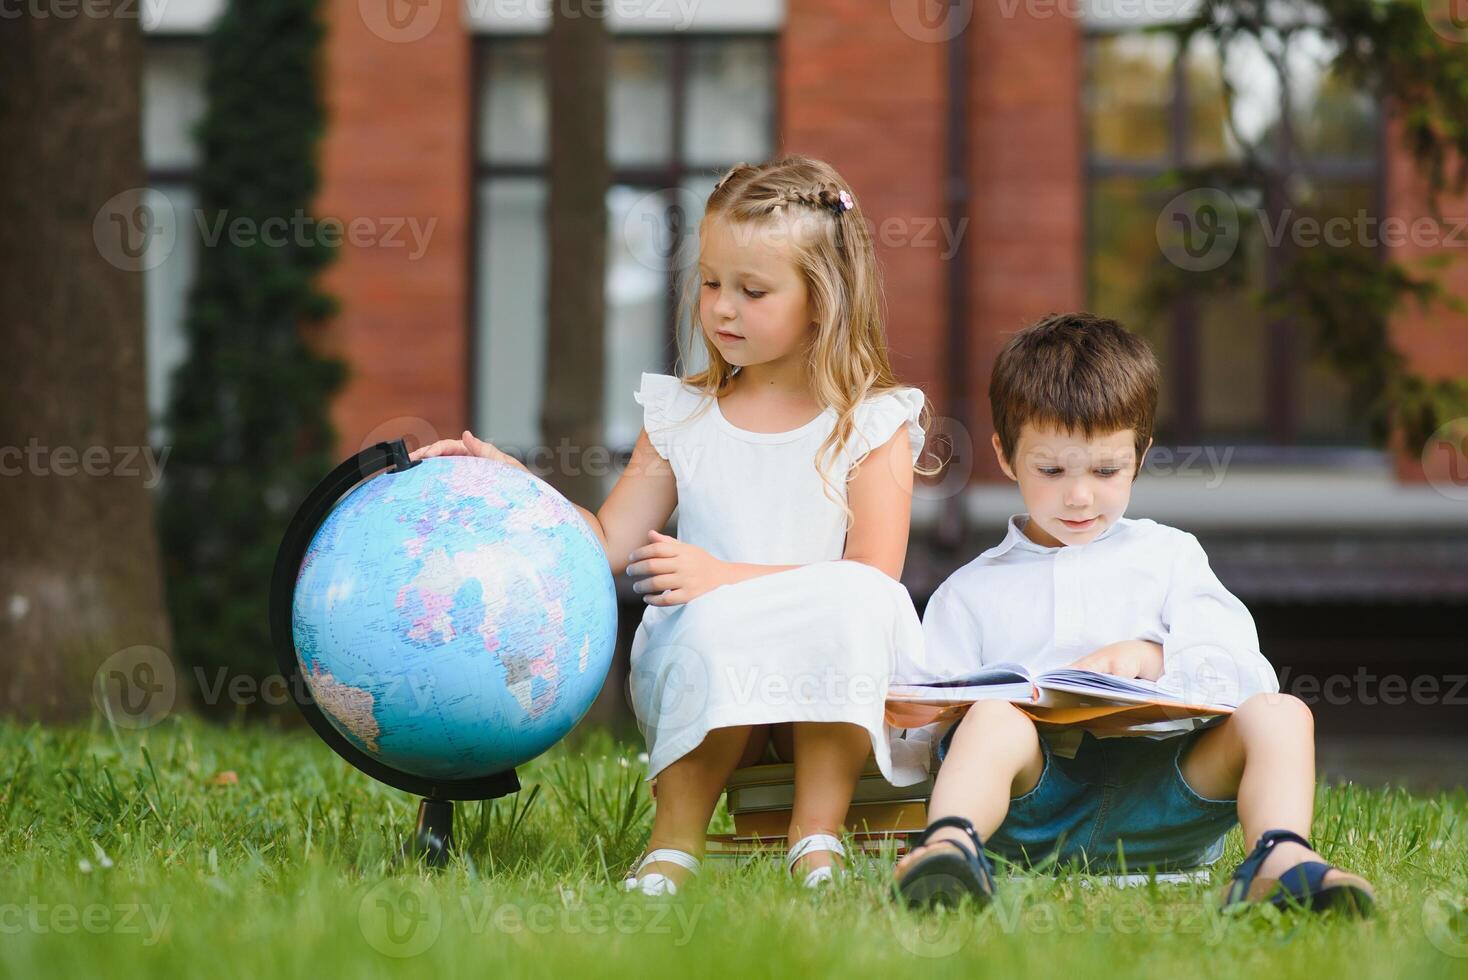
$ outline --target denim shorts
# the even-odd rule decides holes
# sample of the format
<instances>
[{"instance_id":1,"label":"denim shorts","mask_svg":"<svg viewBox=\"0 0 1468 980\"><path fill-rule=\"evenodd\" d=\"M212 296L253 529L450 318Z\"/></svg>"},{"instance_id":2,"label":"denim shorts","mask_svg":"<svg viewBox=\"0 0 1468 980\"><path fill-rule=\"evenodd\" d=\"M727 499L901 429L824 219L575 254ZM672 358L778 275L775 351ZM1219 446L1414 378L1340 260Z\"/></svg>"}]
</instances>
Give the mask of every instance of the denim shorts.
<instances>
[{"instance_id":1,"label":"denim shorts","mask_svg":"<svg viewBox=\"0 0 1468 980\"><path fill-rule=\"evenodd\" d=\"M1237 821L1236 801L1201 797L1184 780L1178 764L1183 754L1202 731L1167 738L1129 737L1098 738L1086 732L1073 759L1058 756L1042 736L1044 767L1035 788L1011 801L1006 819L985 845L998 856L1023 866L1053 861L1058 866L1076 866L1089 871L1183 870L1212 864L1221 856L1226 835ZM958 725L945 733L936 750L940 765Z\"/></svg>"}]
</instances>

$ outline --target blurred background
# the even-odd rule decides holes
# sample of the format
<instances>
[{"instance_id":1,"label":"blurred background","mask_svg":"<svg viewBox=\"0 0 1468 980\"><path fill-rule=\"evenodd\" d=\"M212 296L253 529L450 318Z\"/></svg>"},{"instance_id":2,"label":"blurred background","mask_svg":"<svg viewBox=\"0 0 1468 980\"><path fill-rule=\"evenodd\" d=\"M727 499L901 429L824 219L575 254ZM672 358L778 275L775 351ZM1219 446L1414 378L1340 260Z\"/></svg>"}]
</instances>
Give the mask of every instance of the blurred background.
<instances>
[{"instance_id":1,"label":"blurred background","mask_svg":"<svg viewBox=\"0 0 1468 980\"><path fill-rule=\"evenodd\" d=\"M705 195L728 166L792 151L828 159L850 182L880 247L895 368L941 415L928 448L948 469L919 488L905 581L920 609L944 576L996 542L1021 503L988 454L987 372L1006 336L1046 312L1080 308L1119 318L1154 344L1166 377L1156 444L1128 512L1197 532L1224 583L1249 604L1283 687L1314 705L1326 776L1432 787L1468 783L1468 270L1464 151L1468 141L1468 11L1453 3L852 0L168 0L127 4L33 0L0 27L0 184L11 220L0 234L9 373L0 401L0 505L11 541L0 561L1 711L22 719L86 717L100 663L141 646L160 653L180 711L293 723L294 709L259 695L274 666L265 611L270 566L285 523L307 489L339 460L385 438L422 443L469 428L528 461L571 498L595 509L637 437L639 373L698 369L698 348L679 361L680 300ZM624 691L626 648L643 607L622 580L622 641L611 677L586 722L636 737Z\"/></svg>"}]
</instances>

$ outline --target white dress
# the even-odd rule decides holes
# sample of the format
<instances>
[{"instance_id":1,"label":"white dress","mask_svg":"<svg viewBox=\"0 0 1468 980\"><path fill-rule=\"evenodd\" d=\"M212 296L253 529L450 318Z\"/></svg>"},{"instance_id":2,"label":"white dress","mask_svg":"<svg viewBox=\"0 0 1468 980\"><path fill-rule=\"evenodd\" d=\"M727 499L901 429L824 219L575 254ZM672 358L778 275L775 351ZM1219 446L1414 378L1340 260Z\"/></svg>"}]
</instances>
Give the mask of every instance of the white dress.
<instances>
[{"instance_id":1,"label":"white dress","mask_svg":"<svg viewBox=\"0 0 1468 980\"><path fill-rule=\"evenodd\" d=\"M644 373L636 399L644 408L644 427L656 452L671 463L678 489L678 538L724 561L803 566L716 588L682 605L647 607L632 644L629 685L634 709L648 746L649 778L699 745L712 728L787 722L850 722L867 730L880 771L894 785L910 785L927 776L927 743L908 743L884 722L884 698L893 671L922 655L921 625L905 587L872 566L844 560L845 512L825 491L815 456L837 420L832 408L796 430L756 434L725 420L717 402L671 376ZM907 387L870 398L858 410L852 438L829 471L834 493L844 502L850 462L886 442L905 424L915 463L924 439L918 420L923 393Z\"/></svg>"}]
</instances>

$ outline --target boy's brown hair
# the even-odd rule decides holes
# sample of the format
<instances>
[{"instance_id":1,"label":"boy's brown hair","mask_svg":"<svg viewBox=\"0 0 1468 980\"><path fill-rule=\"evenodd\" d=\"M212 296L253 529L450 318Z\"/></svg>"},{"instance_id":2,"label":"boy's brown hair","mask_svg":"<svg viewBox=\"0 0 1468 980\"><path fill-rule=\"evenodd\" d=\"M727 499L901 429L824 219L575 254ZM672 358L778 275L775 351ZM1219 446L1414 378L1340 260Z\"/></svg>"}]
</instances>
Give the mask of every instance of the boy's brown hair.
<instances>
[{"instance_id":1,"label":"boy's brown hair","mask_svg":"<svg viewBox=\"0 0 1468 980\"><path fill-rule=\"evenodd\" d=\"M1114 320L1083 312L1047 314L1012 337L998 355L992 371L989 390L993 421L1006 458L1012 463L1024 423L1082 432L1085 436L1134 429L1138 468L1152 434L1160 385L1160 369L1148 344Z\"/></svg>"}]
</instances>

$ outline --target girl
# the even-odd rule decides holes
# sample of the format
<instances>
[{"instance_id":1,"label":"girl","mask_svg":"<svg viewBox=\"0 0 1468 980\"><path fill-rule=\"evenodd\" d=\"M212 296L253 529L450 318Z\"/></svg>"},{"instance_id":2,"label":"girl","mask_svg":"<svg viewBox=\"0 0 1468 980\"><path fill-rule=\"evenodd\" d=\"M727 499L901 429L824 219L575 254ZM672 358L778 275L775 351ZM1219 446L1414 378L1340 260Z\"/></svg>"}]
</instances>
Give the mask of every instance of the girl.
<instances>
[{"instance_id":1,"label":"girl","mask_svg":"<svg viewBox=\"0 0 1468 980\"><path fill-rule=\"evenodd\" d=\"M873 244L850 189L830 165L794 156L757 166L738 164L716 184L701 224L698 275L689 304L691 336L701 339L709 367L686 378L644 373L637 398L645 421L627 468L596 515L577 507L603 543L614 573L625 568L648 607L631 646L630 694L649 751L649 779L655 779L655 819L648 850L625 884L648 894L672 894L699 866L708 823L732 770L762 760L793 760L796 786L786 865L810 888L832 879L834 858L844 856L838 834L864 761L873 753L885 778L900 786L925 777L924 746L906 744L882 720L887 683L899 659L920 652L920 625L900 577L907 544L913 476L927 423L922 392L899 386L889 365ZM466 452L522 465L468 433L416 451L415 458ZM678 537L659 533L677 506Z\"/></svg>"}]
</instances>

